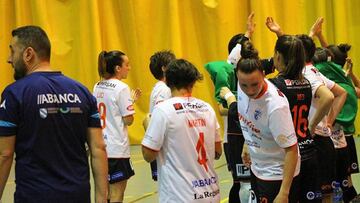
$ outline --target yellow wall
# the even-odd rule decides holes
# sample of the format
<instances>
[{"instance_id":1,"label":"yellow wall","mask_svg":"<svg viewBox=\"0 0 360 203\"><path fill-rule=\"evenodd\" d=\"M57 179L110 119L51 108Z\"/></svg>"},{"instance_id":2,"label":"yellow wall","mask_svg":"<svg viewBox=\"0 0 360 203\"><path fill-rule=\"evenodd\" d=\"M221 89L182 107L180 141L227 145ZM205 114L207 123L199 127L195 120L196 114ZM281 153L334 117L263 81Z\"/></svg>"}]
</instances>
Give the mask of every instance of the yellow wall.
<instances>
[{"instance_id":1,"label":"yellow wall","mask_svg":"<svg viewBox=\"0 0 360 203\"><path fill-rule=\"evenodd\" d=\"M207 61L227 59L227 42L234 34L245 31L245 26L247 17L251 11L255 12L256 29L253 40L262 57L271 57L276 37L265 28L265 17L273 16L288 34L308 33L309 29L318 16L325 17L324 32L329 43L337 43L346 42L354 46L350 53L355 65L355 71L359 76L360 70L357 66L360 62L360 37L354 37L360 33L360 0L354 0L97 0L0 0L0 91L13 81L12 76L13 72L10 65L6 64L6 60L9 53L8 45L11 37L11 30L16 27L29 24L39 25L46 30L52 43L52 66L56 69L86 85L90 90L99 78L97 74L97 56L100 51L116 49L124 51L130 58L132 69L126 82L133 88L138 87L142 89L143 95L137 104L135 122L129 129L132 143L140 143L144 133L141 122L148 109L149 98L152 87L155 82L148 69L149 57L156 51L164 49L171 49L180 58L186 58L195 64L205 76L205 80L196 85L193 95L207 101L216 108L216 104L213 98L213 86L203 66ZM360 123L359 117L356 122L358 130Z\"/></svg>"}]
</instances>

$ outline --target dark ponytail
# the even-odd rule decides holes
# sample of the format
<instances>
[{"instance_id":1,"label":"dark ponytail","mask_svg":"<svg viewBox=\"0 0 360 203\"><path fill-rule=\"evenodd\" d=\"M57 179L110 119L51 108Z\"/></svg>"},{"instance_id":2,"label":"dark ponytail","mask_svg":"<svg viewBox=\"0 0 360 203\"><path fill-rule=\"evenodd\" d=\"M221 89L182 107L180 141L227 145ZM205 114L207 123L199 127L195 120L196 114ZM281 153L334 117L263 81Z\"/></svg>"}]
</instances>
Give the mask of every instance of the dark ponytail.
<instances>
[{"instance_id":1,"label":"dark ponytail","mask_svg":"<svg viewBox=\"0 0 360 203\"><path fill-rule=\"evenodd\" d=\"M100 77L103 78L108 78L114 75L115 73L115 68L117 65L122 66L122 64L124 61L122 56L126 55L124 53L120 51L115 50L113 51L108 52L104 51L100 52L99 56L98 57L98 72Z\"/></svg>"},{"instance_id":2,"label":"dark ponytail","mask_svg":"<svg viewBox=\"0 0 360 203\"><path fill-rule=\"evenodd\" d=\"M275 47L275 51L276 51L282 55L284 63L286 69L282 72L280 74L289 79L294 80L299 80L303 79L303 76L302 71L305 65L305 52L303 44L301 40L294 36L286 35L284 35L279 37L276 43Z\"/></svg>"}]
</instances>

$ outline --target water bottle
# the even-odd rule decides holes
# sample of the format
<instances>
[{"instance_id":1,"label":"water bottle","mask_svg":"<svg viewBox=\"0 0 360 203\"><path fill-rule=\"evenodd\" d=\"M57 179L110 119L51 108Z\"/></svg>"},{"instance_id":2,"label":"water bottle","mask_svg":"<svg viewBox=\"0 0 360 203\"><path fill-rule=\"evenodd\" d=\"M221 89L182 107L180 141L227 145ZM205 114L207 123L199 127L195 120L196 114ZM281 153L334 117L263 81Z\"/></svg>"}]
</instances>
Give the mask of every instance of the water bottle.
<instances>
[{"instance_id":1,"label":"water bottle","mask_svg":"<svg viewBox=\"0 0 360 203\"><path fill-rule=\"evenodd\" d=\"M342 203L343 197L342 188L341 190L340 183L338 182L334 182L333 187L333 203Z\"/></svg>"}]
</instances>

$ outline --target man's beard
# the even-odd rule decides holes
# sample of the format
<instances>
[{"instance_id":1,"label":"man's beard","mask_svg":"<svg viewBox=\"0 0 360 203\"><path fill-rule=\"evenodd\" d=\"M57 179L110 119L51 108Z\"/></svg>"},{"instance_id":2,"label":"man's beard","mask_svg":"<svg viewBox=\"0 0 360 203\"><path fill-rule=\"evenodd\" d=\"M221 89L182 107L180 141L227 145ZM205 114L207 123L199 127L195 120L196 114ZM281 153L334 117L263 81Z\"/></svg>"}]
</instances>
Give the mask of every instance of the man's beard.
<instances>
[{"instance_id":1,"label":"man's beard","mask_svg":"<svg viewBox=\"0 0 360 203\"><path fill-rule=\"evenodd\" d=\"M13 76L15 80L18 80L24 77L25 77L27 72L25 63L22 61L21 60L17 61L14 65L13 63L14 69L14 74Z\"/></svg>"}]
</instances>

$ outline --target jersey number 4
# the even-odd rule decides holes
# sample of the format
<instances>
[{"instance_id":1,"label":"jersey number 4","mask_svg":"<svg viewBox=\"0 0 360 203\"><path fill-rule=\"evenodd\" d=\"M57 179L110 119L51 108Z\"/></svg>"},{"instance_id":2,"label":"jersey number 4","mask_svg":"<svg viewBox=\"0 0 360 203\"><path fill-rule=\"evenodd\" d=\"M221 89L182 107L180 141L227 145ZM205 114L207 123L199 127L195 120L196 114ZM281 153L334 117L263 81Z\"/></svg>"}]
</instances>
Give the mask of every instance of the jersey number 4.
<instances>
[{"instance_id":1,"label":"jersey number 4","mask_svg":"<svg viewBox=\"0 0 360 203\"><path fill-rule=\"evenodd\" d=\"M106 126L106 105L102 102L98 104L98 110L100 115L101 127L103 130Z\"/></svg>"},{"instance_id":2,"label":"jersey number 4","mask_svg":"<svg viewBox=\"0 0 360 203\"><path fill-rule=\"evenodd\" d=\"M204 133L202 132L199 133L199 138L196 146L196 150L198 155L198 160L197 160L200 165L204 165L203 166L208 173L208 167L207 162L206 151L204 141Z\"/></svg>"},{"instance_id":3,"label":"jersey number 4","mask_svg":"<svg viewBox=\"0 0 360 203\"><path fill-rule=\"evenodd\" d=\"M294 106L291 111L292 110L294 127L298 136L305 138L306 137L306 133L308 124L308 121L306 117L304 119L304 112L305 114L308 110L308 107L305 105L297 106L299 105L294 105Z\"/></svg>"}]
</instances>

